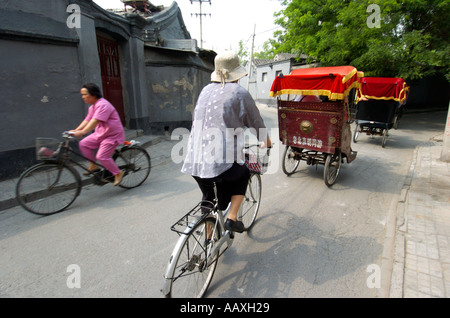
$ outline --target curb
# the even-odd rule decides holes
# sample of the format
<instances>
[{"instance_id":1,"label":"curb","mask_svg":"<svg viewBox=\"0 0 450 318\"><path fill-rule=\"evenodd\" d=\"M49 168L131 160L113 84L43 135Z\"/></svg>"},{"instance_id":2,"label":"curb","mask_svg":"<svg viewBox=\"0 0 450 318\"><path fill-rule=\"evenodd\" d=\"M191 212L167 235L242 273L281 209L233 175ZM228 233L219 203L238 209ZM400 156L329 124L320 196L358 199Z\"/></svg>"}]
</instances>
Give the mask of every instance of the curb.
<instances>
[{"instance_id":1,"label":"curb","mask_svg":"<svg viewBox=\"0 0 450 318\"><path fill-rule=\"evenodd\" d=\"M18 204L16 199L15 197L13 198L6 199L0 202L0 212L4 210L6 210L14 207L19 205Z\"/></svg>"},{"instance_id":2,"label":"curb","mask_svg":"<svg viewBox=\"0 0 450 318\"><path fill-rule=\"evenodd\" d=\"M407 199L415 168L419 146L415 148L410 161L408 172L402 182L402 187L400 192L397 196L397 200L394 199L389 210L387 220L385 241L382 256L381 273L386 273L383 276L382 286L384 286L378 293L378 297L389 298L403 298L403 292L404 271L405 259L405 237L407 222Z\"/></svg>"},{"instance_id":3,"label":"curb","mask_svg":"<svg viewBox=\"0 0 450 318\"><path fill-rule=\"evenodd\" d=\"M397 225L394 245L393 266L390 285L389 296L391 298L403 298L404 295L403 290L404 278L405 258L406 244L405 235L407 231L408 217L407 209L408 201L408 195L416 165L419 148L420 146L415 148L413 153L410 166L407 174L404 180L404 182L397 207Z\"/></svg>"}]
</instances>

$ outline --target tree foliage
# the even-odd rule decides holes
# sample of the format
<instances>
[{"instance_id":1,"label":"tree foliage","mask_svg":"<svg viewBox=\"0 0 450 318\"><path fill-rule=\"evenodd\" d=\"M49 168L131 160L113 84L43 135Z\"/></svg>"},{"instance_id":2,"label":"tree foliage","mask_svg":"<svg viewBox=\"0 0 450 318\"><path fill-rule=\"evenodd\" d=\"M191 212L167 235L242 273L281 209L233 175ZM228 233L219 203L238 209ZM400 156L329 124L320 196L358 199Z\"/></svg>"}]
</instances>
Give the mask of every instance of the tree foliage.
<instances>
[{"instance_id":1,"label":"tree foliage","mask_svg":"<svg viewBox=\"0 0 450 318\"><path fill-rule=\"evenodd\" d=\"M366 76L402 77L408 79L415 79L434 74L438 71L443 72L450 81L450 48L448 40L449 32L450 0L283 0L284 9L275 14L276 23L284 29L274 33L275 40L270 43L274 52L303 53L324 65L352 65L365 72Z\"/></svg>"},{"instance_id":2,"label":"tree foliage","mask_svg":"<svg viewBox=\"0 0 450 318\"><path fill-rule=\"evenodd\" d=\"M239 48L238 52L237 53L241 64L244 64L244 60L245 62L248 58L248 51L244 44L242 40L240 40L238 44Z\"/></svg>"}]
</instances>

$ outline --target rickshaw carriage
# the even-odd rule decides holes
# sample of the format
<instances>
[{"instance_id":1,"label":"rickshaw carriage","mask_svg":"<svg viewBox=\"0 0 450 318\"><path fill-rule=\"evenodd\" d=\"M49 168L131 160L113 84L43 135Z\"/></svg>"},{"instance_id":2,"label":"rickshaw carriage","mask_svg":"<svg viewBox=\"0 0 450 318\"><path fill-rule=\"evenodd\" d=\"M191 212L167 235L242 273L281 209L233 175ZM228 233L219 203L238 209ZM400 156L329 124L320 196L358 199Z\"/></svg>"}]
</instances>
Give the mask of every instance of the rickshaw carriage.
<instances>
[{"instance_id":1,"label":"rickshaw carriage","mask_svg":"<svg viewBox=\"0 0 450 318\"><path fill-rule=\"evenodd\" d=\"M355 117L356 127L353 136L353 140L356 144L360 132L372 136L377 135L382 137L382 147L384 147L391 128L397 129L400 118L403 112L404 105L408 96L409 88L406 83L402 78L368 77L364 77L361 81L361 85L358 92L359 98L356 108L356 113Z\"/></svg>"},{"instance_id":2,"label":"rickshaw carriage","mask_svg":"<svg viewBox=\"0 0 450 318\"><path fill-rule=\"evenodd\" d=\"M282 168L285 174L289 176L295 172L300 162L305 160L308 165L324 164L323 178L326 185L331 186L336 180L340 170L341 163L346 159L348 164L356 158L356 152L351 150L351 136L350 123L352 119L348 98L350 90L359 88L359 80L364 74L351 66L339 66L337 67L324 67L293 70L290 75L279 76L273 81L270 96L277 97L279 132L279 139L285 146L282 164ZM284 101L281 97L282 95L287 96Z\"/></svg>"}]
</instances>

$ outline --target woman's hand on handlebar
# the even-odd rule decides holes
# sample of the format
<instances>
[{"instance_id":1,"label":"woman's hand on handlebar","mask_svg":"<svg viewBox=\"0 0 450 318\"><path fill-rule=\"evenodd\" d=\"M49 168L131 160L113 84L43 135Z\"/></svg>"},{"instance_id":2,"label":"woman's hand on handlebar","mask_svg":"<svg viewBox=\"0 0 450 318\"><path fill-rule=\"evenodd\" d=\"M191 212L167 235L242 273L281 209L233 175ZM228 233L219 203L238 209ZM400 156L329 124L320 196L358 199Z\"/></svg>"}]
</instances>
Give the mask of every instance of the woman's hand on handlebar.
<instances>
[{"instance_id":1,"label":"woman's hand on handlebar","mask_svg":"<svg viewBox=\"0 0 450 318\"><path fill-rule=\"evenodd\" d=\"M82 130L71 130L67 132L68 134L68 135L78 138L80 138L84 136L84 134Z\"/></svg>"},{"instance_id":2,"label":"woman's hand on handlebar","mask_svg":"<svg viewBox=\"0 0 450 318\"><path fill-rule=\"evenodd\" d=\"M266 142L261 142L259 146L261 148L272 148L272 143L269 137L268 136Z\"/></svg>"}]
</instances>

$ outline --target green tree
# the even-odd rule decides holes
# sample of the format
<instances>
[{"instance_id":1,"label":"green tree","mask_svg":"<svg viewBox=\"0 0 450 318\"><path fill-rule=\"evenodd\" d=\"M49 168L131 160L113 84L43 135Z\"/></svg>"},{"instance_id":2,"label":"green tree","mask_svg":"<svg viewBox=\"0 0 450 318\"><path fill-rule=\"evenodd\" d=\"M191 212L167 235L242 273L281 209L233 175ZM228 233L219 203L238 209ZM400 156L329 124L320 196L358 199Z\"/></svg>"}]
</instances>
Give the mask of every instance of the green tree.
<instances>
[{"instance_id":1,"label":"green tree","mask_svg":"<svg viewBox=\"0 0 450 318\"><path fill-rule=\"evenodd\" d=\"M275 55L275 46L276 41L272 39L268 39L270 40L265 41L263 45L262 51L256 52L254 54L254 58L261 59L273 59Z\"/></svg>"},{"instance_id":2,"label":"green tree","mask_svg":"<svg viewBox=\"0 0 450 318\"><path fill-rule=\"evenodd\" d=\"M238 44L239 48L238 52L237 52L239 59L242 65L243 64L248 60L248 55L249 57L248 51L244 44L242 40L240 40Z\"/></svg>"},{"instance_id":3,"label":"green tree","mask_svg":"<svg viewBox=\"0 0 450 318\"><path fill-rule=\"evenodd\" d=\"M352 65L365 72L365 76L385 76L412 79L420 78L441 71L450 79L450 65L449 58L450 48L448 40L449 34L448 18L450 14L450 0L284 0L283 4L285 8L276 14L276 23L285 29L274 34L277 40L272 46L275 52L303 53L318 61L323 65Z\"/></svg>"}]
</instances>

